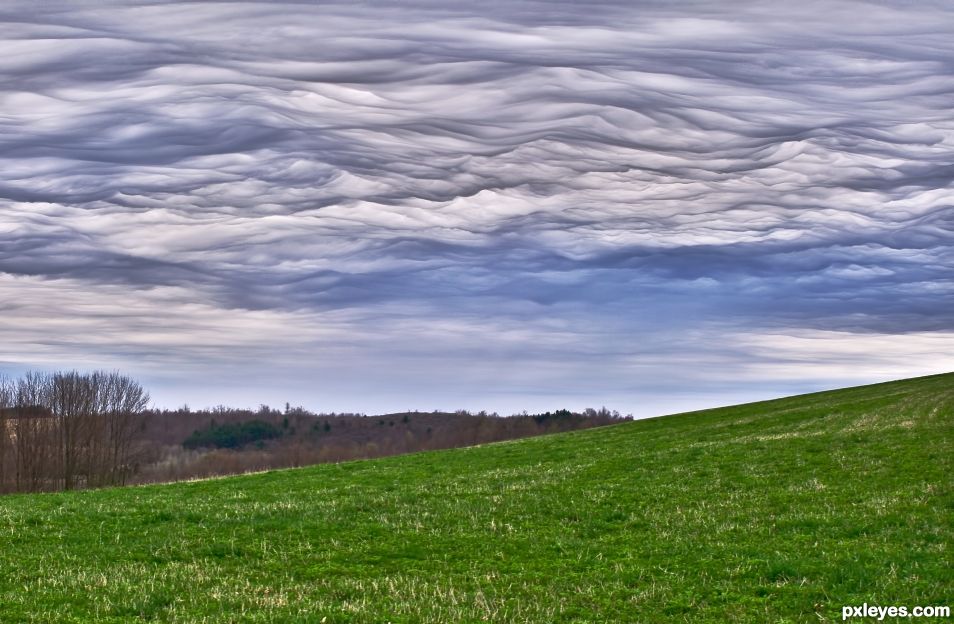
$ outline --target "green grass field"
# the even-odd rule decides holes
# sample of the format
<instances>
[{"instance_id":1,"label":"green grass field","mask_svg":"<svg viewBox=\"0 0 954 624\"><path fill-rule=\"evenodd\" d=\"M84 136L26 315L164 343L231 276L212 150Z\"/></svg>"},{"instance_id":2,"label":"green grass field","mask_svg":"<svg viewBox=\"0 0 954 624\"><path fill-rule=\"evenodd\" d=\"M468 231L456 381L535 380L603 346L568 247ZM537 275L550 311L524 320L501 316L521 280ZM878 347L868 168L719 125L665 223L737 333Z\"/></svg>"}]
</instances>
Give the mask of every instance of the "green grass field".
<instances>
[{"instance_id":1,"label":"green grass field","mask_svg":"<svg viewBox=\"0 0 954 624\"><path fill-rule=\"evenodd\" d=\"M5 622L705 622L840 622L841 605L954 605L954 562L952 558L954 373L634 422L603 428L471 448L179 484L0 498L0 621Z\"/></svg>"}]
</instances>

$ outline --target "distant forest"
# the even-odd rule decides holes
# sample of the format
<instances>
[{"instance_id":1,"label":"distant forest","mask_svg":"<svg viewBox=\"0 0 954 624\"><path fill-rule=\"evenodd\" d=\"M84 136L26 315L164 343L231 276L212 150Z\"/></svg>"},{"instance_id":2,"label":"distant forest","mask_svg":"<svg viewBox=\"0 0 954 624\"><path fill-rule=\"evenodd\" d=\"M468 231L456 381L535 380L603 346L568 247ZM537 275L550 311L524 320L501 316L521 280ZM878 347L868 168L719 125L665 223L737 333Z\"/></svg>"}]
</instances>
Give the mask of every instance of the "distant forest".
<instances>
[{"instance_id":1,"label":"distant forest","mask_svg":"<svg viewBox=\"0 0 954 624\"><path fill-rule=\"evenodd\" d=\"M408 412L371 416L348 413L316 413L286 404L282 410L263 405L255 410L230 408L158 410L148 408L149 395L138 382L117 372L69 373L30 373L18 379L0 378L0 492L50 491L182 480L466 446L611 424L627 418L605 408L503 416L481 412Z\"/></svg>"}]
</instances>

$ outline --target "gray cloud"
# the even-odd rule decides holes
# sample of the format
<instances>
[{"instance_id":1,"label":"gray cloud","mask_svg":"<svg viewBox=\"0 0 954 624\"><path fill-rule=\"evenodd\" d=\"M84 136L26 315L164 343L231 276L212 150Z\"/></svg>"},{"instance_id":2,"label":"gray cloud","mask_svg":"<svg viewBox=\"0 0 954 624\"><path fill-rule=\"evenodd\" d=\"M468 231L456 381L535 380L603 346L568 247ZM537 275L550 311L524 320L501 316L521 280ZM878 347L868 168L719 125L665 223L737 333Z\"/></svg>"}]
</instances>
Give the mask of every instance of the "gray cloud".
<instances>
[{"instance_id":1,"label":"gray cloud","mask_svg":"<svg viewBox=\"0 0 954 624\"><path fill-rule=\"evenodd\" d=\"M632 353L668 372L674 348L726 359L726 374L762 357L717 340L705 347L679 338L701 330L737 336L836 332L877 337L954 333L954 158L954 12L941 1L901 7L879 2L602 3L538 2L443 3L401 1L360 7L350 3L270 2L7 2L0 14L0 269L0 295L13 302L29 283L33 307L67 299L81 317L83 293L109 291L114 308L98 310L116 328L98 351L65 319L30 340L52 346L47 359L119 357L118 365L195 358L264 357L243 349L245 329L201 352L188 346L214 333L214 325L191 318L197 305L210 315L306 326L346 312L335 345L373 334L378 342L354 362L431 358L426 371L440 370L443 349L484 357L491 372L503 360L539 367L550 358L574 358L580 366L530 383L541 394L576 379L582 393L607 391L580 371L623 367ZM166 306L160 322L191 337L143 347L122 300ZM425 334L427 324L461 326L422 356L405 333ZM0 336L27 333L29 317L15 316ZM21 366L28 359L23 347L0 352L0 360ZM473 352L466 336L483 335ZM405 326L410 310L422 325ZM481 372L471 388L491 382ZM278 348L295 337L273 336Z\"/></svg>"}]
</instances>

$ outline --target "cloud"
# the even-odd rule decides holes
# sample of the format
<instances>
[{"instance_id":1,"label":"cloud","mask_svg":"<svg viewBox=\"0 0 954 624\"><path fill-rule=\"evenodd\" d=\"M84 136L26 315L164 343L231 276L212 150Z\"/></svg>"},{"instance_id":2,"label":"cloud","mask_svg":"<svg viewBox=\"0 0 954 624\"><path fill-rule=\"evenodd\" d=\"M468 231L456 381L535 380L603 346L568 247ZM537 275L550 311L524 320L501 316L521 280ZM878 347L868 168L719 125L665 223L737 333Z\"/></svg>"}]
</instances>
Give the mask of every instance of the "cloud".
<instances>
[{"instance_id":1,"label":"cloud","mask_svg":"<svg viewBox=\"0 0 954 624\"><path fill-rule=\"evenodd\" d=\"M952 153L954 146L954 14L940 1L899 8L876 2L754 2L739 4L634 2L494 2L471 5L404 1L357 7L349 3L199 2L32 3L15 1L0 7L0 33L7 42L0 74L0 293L32 312L6 318L0 333L9 366L51 360L180 366L193 362L275 362L278 356L246 344L253 333L304 370L325 370L293 346L316 325L345 314L335 343L355 385L397 379L393 363L414 358L421 376L438 374L456 353L485 358L490 372L508 361L543 372L524 391L538 396L573 383L584 395L610 391L588 373L621 366L619 348L654 367L660 380L686 368L673 354L722 361L729 377L761 356L751 340L744 358L721 340L696 345L683 336L825 333L875 339L954 332ZM151 323L177 329L150 345L127 301L161 309ZM495 381L484 373L468 375L444 379L468 397ZM552 359L578 362L559 374L544 364ZM457 327L431 342L428 327ZM362 357L349 356L348 344L361 345Z\"/></svg>"}]
</instances>

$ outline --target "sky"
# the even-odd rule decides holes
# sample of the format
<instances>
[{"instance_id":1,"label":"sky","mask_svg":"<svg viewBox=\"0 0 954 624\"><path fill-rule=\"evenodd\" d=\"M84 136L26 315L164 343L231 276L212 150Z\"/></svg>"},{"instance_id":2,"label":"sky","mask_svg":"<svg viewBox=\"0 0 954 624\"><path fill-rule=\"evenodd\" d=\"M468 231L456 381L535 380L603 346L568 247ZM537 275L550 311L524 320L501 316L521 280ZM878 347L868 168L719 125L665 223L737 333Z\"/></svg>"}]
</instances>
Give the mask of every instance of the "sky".
<instances>
[{"instance_id":1,"label":"sky","mask_svg":"<svg viewBox=\"0 0 954 624\"><path fill-rule=\"evenodd\" d=\"M0 373L14 376L31 369L120 370L143 382L158 407L301 405L316 411L390 412L409 409L482 409L504 413L595 406L645 416L954 370L954 6L949 2L742 1L738 2L567 1L195 2L7 0L0 5Z\"/></svg>"}]
</instances>

